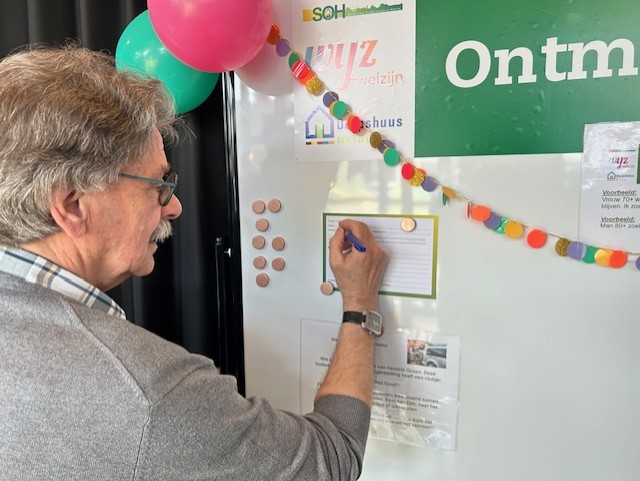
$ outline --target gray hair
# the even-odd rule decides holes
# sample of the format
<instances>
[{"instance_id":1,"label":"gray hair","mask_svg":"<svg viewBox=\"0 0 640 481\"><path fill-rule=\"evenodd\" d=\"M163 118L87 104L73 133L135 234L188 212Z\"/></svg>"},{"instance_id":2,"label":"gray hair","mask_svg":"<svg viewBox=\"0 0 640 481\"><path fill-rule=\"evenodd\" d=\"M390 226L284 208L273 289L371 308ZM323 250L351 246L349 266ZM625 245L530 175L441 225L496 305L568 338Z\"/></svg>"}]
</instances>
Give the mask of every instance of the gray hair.
<instances>
[{"instance_id":1,"label":"gray hair","mask_svg":"<svg viewBox=\"0 0 640 481\"><path fill-rule=\"evenodd\" d=\"M176 140L174 103L160 81L116 70L113 57L105 53L92 51L73 43L62 47L27 47L0 60L0 245L19 245L48 236L59 230L50 214L49 205L53 191L58 188L87 192L101 191L117 179L124 165L140 160L153 138L154 128L158 128L166 140Z\"/></svg>"}]
</instances>

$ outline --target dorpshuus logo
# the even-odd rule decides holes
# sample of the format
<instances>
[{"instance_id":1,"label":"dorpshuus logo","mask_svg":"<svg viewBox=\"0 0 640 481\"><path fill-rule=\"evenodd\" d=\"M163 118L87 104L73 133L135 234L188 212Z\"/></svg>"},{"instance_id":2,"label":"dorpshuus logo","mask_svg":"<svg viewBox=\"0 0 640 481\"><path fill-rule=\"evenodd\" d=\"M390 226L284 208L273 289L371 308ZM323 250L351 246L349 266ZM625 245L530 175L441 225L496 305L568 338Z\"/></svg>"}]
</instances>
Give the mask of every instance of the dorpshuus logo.
<instances>
[{"instance_id":1,"label":"dorpshuus logo","mask_svg":"<svg viewBox=\"0 0 640 481\"><path fill-rule=\"evenodd\" d=\"M403 9L403 4L401 3L390 5L383 3L376 7L374 6L366 7L348 8L344 3L340 5L338 4L315 7L311 9L303 9L302 14L304 22L311 21L318 22L324 20L330 20L343 19L352 16L391 12L398 11Z\"/></svg>"}]
</instances>

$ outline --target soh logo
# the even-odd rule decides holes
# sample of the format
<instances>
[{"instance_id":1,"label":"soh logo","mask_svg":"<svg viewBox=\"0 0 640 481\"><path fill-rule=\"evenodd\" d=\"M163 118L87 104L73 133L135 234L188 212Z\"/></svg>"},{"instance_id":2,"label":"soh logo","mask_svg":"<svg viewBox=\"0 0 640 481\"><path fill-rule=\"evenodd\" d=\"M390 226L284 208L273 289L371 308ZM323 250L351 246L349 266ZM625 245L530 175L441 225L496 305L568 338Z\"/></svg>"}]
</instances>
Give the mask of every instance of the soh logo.
<instances>
[{"instance_id":1,"label":"soh logo","mask_svg":"<svg viewBox=\"0 0 640 481\"><path fill-rule=\"evenodd\" d=\"M349 8L344 4L327 5L315 7L311 9L303 9L303 21L311 21L318 22L324 20L328 20L345 19L346 17L391 12L404 9L402 3L390 5L383 3L376 7L374 6L365 7Z\"/></svg>"}]
</instances>

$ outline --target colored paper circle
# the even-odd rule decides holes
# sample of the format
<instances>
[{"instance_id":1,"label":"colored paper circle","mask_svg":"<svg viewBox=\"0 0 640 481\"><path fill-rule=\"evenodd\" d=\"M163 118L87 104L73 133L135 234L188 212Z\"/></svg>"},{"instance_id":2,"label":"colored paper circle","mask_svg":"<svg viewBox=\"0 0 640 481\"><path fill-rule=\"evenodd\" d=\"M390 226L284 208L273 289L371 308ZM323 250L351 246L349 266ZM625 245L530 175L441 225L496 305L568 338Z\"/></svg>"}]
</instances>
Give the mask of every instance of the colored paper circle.
<instances>
[{"instance_id":1,"label":"colored paper circle","mask_svg":"<svg viewBox=\"0 0 640 481\"><path fill-rule=\"evenodd\" d=\"M395 143L389 140L385 140L378 146L378 150L382 153L384 153L386 149L395 149Z\"/></svg>"},{"instance_id":2,"label":"colored paper circle","mask_svg":"<svg viewBox=\"0 0 640 481\"><path fill-rule=\"evenodd\" d=\"M330 106L330 114L336 118L340 118L346 114L347 110L347 106L345 102L339 101L334 101Z\"/></svg>"},{"instance_id":3,"label":"colored paper circle","mask_svg":"<svg viewBox=\"0 0 640 481\"><path fill-rule=\"evenodd\" d=\"M390 166L394 166L398 164L400 160L400 156L398 151L394 149L390 148L388 148L384 153L383 158L385 163Z\"/></svg>"},{"instance_id":4,"label":"colored paper circle","mask_svg":"<svg viewBox=\"0 0 640 481\"><path fill-rule=\"evenodd\" d=\"M314 95L318 95L324 90L324 86L321 80L317 76L312 76L305 84L306 89L310 94Z\"/></svg>"},{"instance_id":5,"label":"colored paper circle","mask_svg":"<svg viewBox=\"0 0 640 481\"><path fill-rule=\"evenodd\" d=\"M348 118L347 123L347 127L351 132L355 134L359 133L362 127L362 122L359 117L358 117L354 115L350 115Z\"/></svg>"},{"instance_id":6,"label":"colored paper circle","mask_svg":"<svg viewBox=\"0 0 640 481\"><path fill-rule=\"evenodd\" d=\"M422 169L418 168L415 168L412 176L408 181L411 185L417 187L417 186L421 186L425 180L426 176L426 172Z\"/></svg>"},{"instance_id":7,"label":"colored paper circle","mask_svg":"<svg viewBox=\"0 0 640 481\"><path fill-rule=\"evenodd\" d=\"M625 252L618 250L612 252L610 259L610 267L615 268L620 268L626 265L628 260L628 256Z\"/></svg>"},{"instance_id":8,"label":"colored paper circle","mask_svg":"<svg viewBox=\"0 0 640 481\"><path fill-rule=\"evenodd\" d=\"M268 36L267 41L270 45L276 45L281 38L281 36L279 28L275 23L272 23L270 31Z\"/></svg>"},{"instance_id":9,"label":"colored paper circle","mask_svg":"<svg viewBox=\"0 0 640 481\"><path fill-rule=\"evenodd\" d=\"M591 264L595 262L595 254L598 249L598 248L591 246L587 246L587 251L583 259L582 258L583 262L588 263L586 264Z\"/></svg>"},{"instance_id":10,"label":"colored paper circle","mask_svg":"<svg viewBox=\"0 0 640 481\"><path fill-rule=\"evenodd\" d=\"M502 225L502 217L495 213L491 212L488 218L483 222L486 227L490 229L494 230L498 228Z\"/></svg>"},{"instance_id":11,"label":"colored paper circle","mask_svg":"<svg viewBox=\"0 0 640 481\"><path fill-rule=\"evenodd\" d=\"M376 131L375 131L370 134L369 142L372 147L377 149L382 143L382 137L380 133Z\"/></svg>"},{"instance_id":12,"label":"colored paper circle","mask_svg":"<svg viewBox=\"0 0 640 481\"><path fill-rule=\"evenodd\" d=\"M610 259L613 252L613 250L600 248L596 252L594 256L596 263L601 266L605 267L609 267L610 263Z\"/></svg>"},{"instance_id":13,"label":"colored paper circle","mask_svg":"<svg viewBox=\"0 0 640 481\"><path fill-rule=\"evenodd\" d=\"M640 269L640 257L639 255L636 259L635 264L636 267L639 271Z\"/></svg>"},{"instance_id":14,"label":"colored paper circle","mask_svg":"<svg viewBox=\"0 0 640 481\"><path fill-rule=\"evenodd\" d=\"M297 79L301 79L305 77L310 71L310 70L306 63L302 60L296 60L291 67L292 73Z\"/></svg>"},{"instance_id":15,"label":"colored paper circle","mask_svg":"<svg viewBox=\"0 0 640 481\"><path fill-rule=\"evenodd\" d=\"M437 182L431 177L426 176L421 184L422 189L428 192L433 192L438 186Z\"/></svg>"},{"instance_id":16,"label":"colored paper circle","mask_svg":"<svg viewBox=\"0 0 640 481\"><path fill-rule=\"evenodd\" d=\"M295 63L296 62L299 60L300 60L298 54L294 52L292 52L289 57L288 60L288 64L291 69Z\"/></svg>"},{"instance_id":17,"label":"colored paper circle","mask_svg":"<svg viewBox=\"0 0 640 481\"><path fill-rule=\"evenodd\" d=\"M521 238L524 232L524 228L522 224L516 221L512 220L508 220L504 227L504 233L507 237L515 239Z\"/></svg>"},{"instance_id":18,"label":"colored paper circle","mask_svg":"<svg viewBox=\"0 0 640 481\"><path fill-rule=\"evenodd\" d=\"M458 195L457 192L452 189L448 187L443 187L442 189L444 196L445 194L448 198L455 199L459 196Z\"/></svg>"},{"instance_id":19,"label":"colored paper circle","mask_svg":"<svg viewBox=\"0 0 640 481\"><path fill-rule=\"evenodd\" d=\"M323 103L325 107L330 108L331 104L335 101L339 101L339 96L335 92L331 91L324 93L323 99Z\"/></svg>"},{"instance_id":20,"label":"colored paper circle","mask_svg":"<svg viewBox=\"0 0 640 481\"><path fill-rule=\"evenodd\" d=\"M555 248L556 253L560 256L564 257L567 256L567 250L570 243L569 239L564 238L560 238L556 243Z\"/></svg>"},{"instance_id":21,"label":"colored paper circle","mask_svg":"<svg viewBox=\"0 0 640 481\"><path fill-rule=\"evenodd\" d=\"M493 229L496 233L503 234L504 234L504 229L508 219L504 217L500 217L500 225L497 227Z\"/></svg>"},{"instance_id":22,"label":"colored paper circle","mask_svg":"<svg viewBox=\"0 0 640 481\"><path fill-rule=\"evenodd\" d=\"M278 56L283 57L287 55L290 51L290 47L285 39L280 39L276 44L276 52Z\"/></svg>"},{"instance_id":23,"label":"colored paper circle","mask_svg":"<svg viewBox=\"0 0 640 481\"><path fill-rule=\"evenodd\" d=\"M410 162L404 162L401 168L401 173L402 177L406 180L408 180L413 176L415 168Z\"/></svg>"},{"instance_id":24,"label":"colored paper circle","mask_svg":"<svg viewBox=\"0 0 640 481\"><path fill-rule=\"evenodd\" d=\"M472 206L470 213L471 218L477 221L483 222L489 219L491 212L489 208L485 206Z\"/></svg>"},{"instance_id":25,"label":"colored paper circle","mask_svg":"<svg viewBox=\"0 0 640 481\"><path fill-rule=\"evenodd\" d=\"M546 244L547 238L547 234L539 229L535 229L530 231L526 239L529 246L533 248L540 248Z\"/></svg>"},{"instance_id":26,"label":"colored paper circle","mask_svg":"<svg viewBox=\"0 0 640 481\"><path fill-rule=\"evenodd\" d=\"M573 259L582 260L586 254L587 250L587 246L583 243L579 242L571 242L567 249L567 255Z\"/></svg>"}]
</instances>

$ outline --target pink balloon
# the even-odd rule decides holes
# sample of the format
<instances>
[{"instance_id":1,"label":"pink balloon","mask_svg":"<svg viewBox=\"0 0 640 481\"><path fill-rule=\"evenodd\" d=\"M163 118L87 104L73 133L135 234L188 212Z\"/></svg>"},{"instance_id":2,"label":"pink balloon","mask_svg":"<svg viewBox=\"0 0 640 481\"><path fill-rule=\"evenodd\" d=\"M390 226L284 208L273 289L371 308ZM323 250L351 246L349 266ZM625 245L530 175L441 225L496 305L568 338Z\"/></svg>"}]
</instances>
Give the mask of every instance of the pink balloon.
<instances>
[{"instance_id":1,"label":"pink balloon","mask_svg":"<svg viewBox=\"0 0 640 481\"><path fill-rule=\"evenodd\" d=\"M224 72L241 67L253 59L266 43L272 21L272 13L271 0L148 0L147 4L151 23L157 36L168 50L178 59L192 68L207 72Z\"/></svg>"},{"instance_id":2,"label":"pink balloon","mask_svg":"<svg viewBox=\"0 0 640 481\"><path fill-rule=\"evenodd\" d=\"M296 82L288 65L287 57L283 58L277 55L275 46L267 43L252 60L242 67L235 70L235 74L249 87L258 92L269 95L280 96L292 93ZM291 0L273 0L273 20L279 27L282 38L291 39L292 23Z\"/></svg>"}]
</instances>

